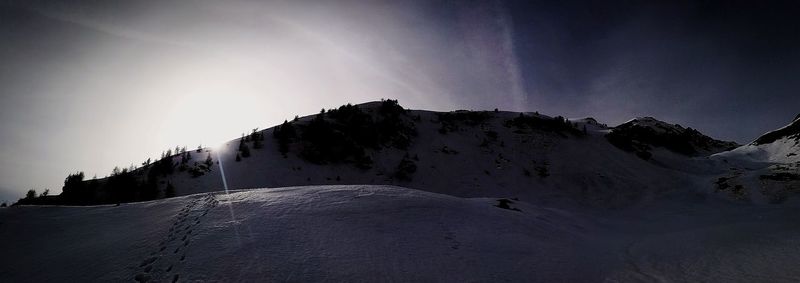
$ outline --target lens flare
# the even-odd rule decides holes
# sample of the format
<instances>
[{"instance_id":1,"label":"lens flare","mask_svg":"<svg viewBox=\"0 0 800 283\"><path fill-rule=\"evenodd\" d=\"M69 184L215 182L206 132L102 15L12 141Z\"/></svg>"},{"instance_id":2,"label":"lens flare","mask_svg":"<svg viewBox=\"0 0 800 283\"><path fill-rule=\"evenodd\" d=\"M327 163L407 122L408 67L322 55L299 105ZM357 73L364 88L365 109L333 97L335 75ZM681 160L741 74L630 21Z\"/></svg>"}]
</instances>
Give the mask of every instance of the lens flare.
<instances>
[{"instance_id":1,"label":"lens flare","mask_svg":"<svg viewBox=\"0 0 800 283\"><path fill-rule=\"evenodd\" d=\"M233 226L236 236L237 242L241 247L241 241L234 210L233 207L233 202L230 195L224 170L223 162L221 156L221 150L218 149L214 151L217 153L217 160L219 167L225 193L227 197L228 203L228 207L231 218L232 228Z\"/></svg>"}]
</instances>

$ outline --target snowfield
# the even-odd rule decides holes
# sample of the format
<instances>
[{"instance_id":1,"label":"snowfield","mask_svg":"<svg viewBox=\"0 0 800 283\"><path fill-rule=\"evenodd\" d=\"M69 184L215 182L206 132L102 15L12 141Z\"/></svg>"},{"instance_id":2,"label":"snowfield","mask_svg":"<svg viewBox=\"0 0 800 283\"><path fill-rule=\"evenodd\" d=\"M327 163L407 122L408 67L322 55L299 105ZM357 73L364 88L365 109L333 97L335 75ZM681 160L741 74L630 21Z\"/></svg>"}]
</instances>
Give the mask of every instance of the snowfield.
<instances>
[{"instance_id":1,"label":"snowfield","mask_svg":"<svg viewBox=\"0 0 800 283\"><path fill-rule=\"evenodd\" d=\"M478 126L460 125L457 130L443 134L438 131L441 126L437 112L410 109L409 115L421 117L415 124L418 134L407 150L385 148L371 153L375 163L371 169L361 170L350 164L315 164L304 160L292 151L284 158L278 150L277 140L271 138L274 128L264 130L267 137L263 149L253 150L251 157L236 161L238 139L200 153L189 152L193 160L202 160L210 153L216 162L223 162L229 188L236 189L314 185L368 184L377 185L393 185L461 197L497 197L518 198L526 202L556 205L563 202L604 207L625 207L679 188L707 187L712 184L706 171L719 169L715 167L699 170L684 170L697 165L686 157L664 150L654 149L655 161L646 161L611 144L605 138L608 128L599 124L593 119L576 119L577 128L587 127L586 136L579 137L538 130L519 131L513 127L508 127L503 124L521 114L514 112L487 112L491 117ZM196 178L186 173L178 173L165 177L175 187L178 196L213 191L223 187L220 171L215 163L211 172ZM417 168L410 181L391 178L404 154L419 157L414 162ZM489 138L486 146L481 144L492 130L497 136L493 139ZM376 107L373 103L361 105L367 112ZM300 118L301 124L315 116ZM656 162L665 163L675 161L670 164L652 164ZM545 170L544 175L540 175L539 169Z\"/></svg>"},{"instance_id":2,"label":"snowfield","mask_svg":"<svg viewBox=\"0 0 800 283\"><path fill-rule=\"evenodd\" d=\"M231 281L463 282L800 282L800 198L800 120L739 147L730 142L719 141L688 128L645 117L611 128L591 118L565 120L533 113L408 110L396 124L412 123L415 133L407 147L381 146L363 149L371 161L365 168L335 160L310 161L301 151L319 145L296 139L284 144L285 155L279 151L283 125L260 131L265 140L250 139L253 150L242 151L247 139L235 139L221 146L167 156L164 161L125 174L141 179L152 177L160 198L166 196L167 183L178 197L142 202L80 207L21 205L0 210L0 281L17 282L109 281L116 282ZM97 192L96 199L109 203L120 185L107 179L84 182L115 184ZM320 126L330 117L313 115L296 119L297 128L307 132L315 118ZM385 115L384 102L360 104L367 115ZM176 172L149 175L162 164L172 165ZM198 168L204 164L201 174L178 165ZM329 133L327 137L348 137Z\"/></svg>"},{"instance_id":3,"label":"snowfield","mask_svg":"<svg viewBox=\"0 0 800 283\"><path fill-rule=\"evenodd\" d=\"M800 280L800 269L795 268L800 256L800 229L796 201L776 206L742 205L706 198L664 200L647 207L620 210L558 209L512 200L508 209L499 208L497 198L462 198L393 186L345 186L311 186L205 193L155 201L102 206L76 207L24 206L0 210L0 250L3 254L0 275L5 282L110 281L288 281L427 282L431 281L606 282L666 281L793 282Z\"/></svg>"}]
</instances>

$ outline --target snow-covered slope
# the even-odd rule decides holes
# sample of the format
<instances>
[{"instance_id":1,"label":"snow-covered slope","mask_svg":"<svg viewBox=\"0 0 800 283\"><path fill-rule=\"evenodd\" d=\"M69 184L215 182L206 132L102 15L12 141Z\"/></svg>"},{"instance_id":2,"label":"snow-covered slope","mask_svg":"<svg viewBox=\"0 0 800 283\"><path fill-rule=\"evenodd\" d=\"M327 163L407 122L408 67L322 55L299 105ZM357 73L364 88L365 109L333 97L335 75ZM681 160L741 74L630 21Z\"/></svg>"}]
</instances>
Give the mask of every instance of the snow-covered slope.
<instances>
[{"instance_id":1,"label":"snow-covered slope","mask_svg":"<svg viewBox=\"0 0 800 283\"><path fill-rule=\"evenodd\" d=\"M635 119L612 129L592 118L570 120L533 113L494 111L470 111L436 112L417 110L397 112L397 108L385 107L385 102L373 102L354 106L341 107L339 112L307 116L286 123L292 128L293 137L281 142L279 126L257 132L262 138L258 142L236 139L218 147L189 152L169 157L175 165L173 172L162 176L157 174L156 197L167 196L167 184L174 186L176 195L216 191L223 187L220 165L224 168L228 186L233 189L333 184L364 184L395 185L461 197L513 197L533 203L565 203L605 207L629 206L666 195L711 191L713 183L708 174L720 171L718 166L694 160L732 145L714 140L694 130L648 118ZM308 148L315 146L304 140L309 127L320 120L328 121L325 127L339 123L341 131L356 127L371 129L370 125L378 124L376 135L390 135L376 138L378 146L348 144L361 130L343 134L328 130L321 142L335 144L344 156L331 162L319 154L309 157ZM121 187L105 185L109 180L99 180L95 195L100 202L116 202L112 194ZM151 178L151 166L134 171L133 178L144 184ZM648 154L646 159L613 141L621 141L634 145ZM380 119L387 111L396 114L396 121L382 125ZM355 108L364 114L357 119L346 115ZM690 152L675 152L673 144L688 147ZM381 129L398 125L402 128L384 133ZM248 147L249 157L243 157L242 144ZM208 158L213 159L207 171L204 161ZM189 170L179 170L183 159ZM359 164L360 160L368 160L366 167ZM193 175L193 170L203 173Z\"/></svg>"},{"instance_id":2,"label":"snow-covered slope","mask_svg":"<svg viewBox=\"0 0 800 283\"><path fill-rule=\"evenodd\" d=\"M753 144L758 145L770 143L774 142L780 139L793 139L796 141L800 140L800 113L790 124L784 127L774 131L769 132L763 135L754 141Z\"/></svg>"},{"instance_id":3,"label":"snow-covered slope","mask_svg":"<svg viewBox=\"0 0 800 283\"><path fill-rule=\"evenodd\" d=\"M394 281L407 282L459 281L568 282L705 281L749 282L757 281L790 282L800 278L796 263L800 258L800 226L795 225L800 216L777 207L761 207L724 204L709 200L662 202L658 206L600 213L583 209L565 210L511 200L507 209L499 208L497 199L480 198L468 199L391 186L311 186L199 194L156 201L102 206L69 207L23 206L0 210L0 248L3 252L0 274L4 282L65 282L109 281L113 282L276 281L310 282L325 281L370 282Z\"/></svg>"},{"instance_id":4,"label":"snow-covered slope","mask_svg":"<svg viewBox=\"0 0 800 283\"><path fill-rule=\"evenodd\" d=\"M797 282L800 272L795 266L800 258L799 200L788 197L800 190L800 165L791 155L794 124L766 135L771 139L708 156L732 145L709 138L694 130L648 118L635 119L613 129L590 118L570 120L536 113L398 110L380 102L340 108L338 112L303 117L217 147L182 153L109 179L70 183L75 197L90 191L96 201L114 201L114 197L164 197L173 188L177 198L99 206L19 206L0 210L0 277L4 281L134 281L145 282L204 281L424 281L619 282ZM635 155L619 143L632 145Z\"/></svg>"},{"instance_id":5,"label":"snow-covered slope","mask_svg":"<svg viewBox=\"0 0 800 283\"><path fill-rule=\"evenodd\" d=\"M5 262L0 266L0 275L6 282L107 281L172 281L175 277L182 281L289 281L302 282L325 281L375 282L380 281L489 281L504 280L525 281L534 278L558 278L578 280L599 275L590 273L592 261L571 259L586 243L586 235L577 232L580 224L570 219L570 215L561 211L535 208L523 203L509 204L520 211L498 208L494 199L464 199L397 187L377 186L335 186L331 187L300 187L243 191L230 194L201 194L158 201L94 207L18 207L0 210L0 247ZM571 273L569 267L587 270L584 274Z\"/></svg>"},{"instance_id":6,"label":"snow-covered slope","mask_svg":"<svg viewBox=\"0 0 800 283\"><path fill-rule=\"evenodd\" d=\"M740 147L728 152L720 153L719 157L734 159L742 159L757 162L768 162L791 163L800 161L800 118L796 118L793 122L781 128L764 134L751 143Z\"/></svg>"},{"instance_id":7,"label":"snow-covered slope","mask_svg":"<svg viewBox=\"0 0 800 283\"><path fill-rule=\"evenodd\" d=\"M387 146L364 151L373 161L369 169L363 169L348 163L332 163L318 164L305 160L300 153L302 145L294 142L285 158L279 151L279 140L272 138L275 127L264 130L263 149L251 150L251 157L236 162L240 140L234 140L222 146L199 153L191 152L192 160L203 160L209 153L215 161L212 171L200 177L193 177L186 173L176 173L167 177L166 181L174 185L179 195L219 190L222 186L219 163L223 164L229 188L279 187L301 185L338 184L379 184L396 185L462 197L514 197L535 203L564 202L607 207L632 205L641 201L677 191L693 191L697 182L708 182L703 186L710 186L711 181L699 180L697 174L711 169L685 170L688 157L666 152L654 160L644 160L614 146L605 137L609 128L592 119L572 120L574 130L563 132L546 127L526 126L510 122L522 115L526 118L546 120L554 119L537 113L493 112L450 112L449 121L442 117L448 113L412 110L405 115L416 129L416 133L406 150ZM397 171L404 157L417 168L408 178L397 178ZM301 118L292 124L301 127L314 119L315 115ZM377 103L359 105L366 112L374 114ZM469 115L485 115L480 120Z\"/></svg>"},{"instance_id":8,"label":"snow-covered slope","mask_svg":"<svg viewBox=\"0 0 800 283\"><path fill-rule=\"evenodd\" d=\"M798 116L788 125L777 130L766 133L751 143L729 151L712 155L711 159L729 169L723 174L719 175L716 183L718 191L724 191L741 199L746 199L764 202L781 202L800 191L800 120Z\"/></svg>"}]
</instances>

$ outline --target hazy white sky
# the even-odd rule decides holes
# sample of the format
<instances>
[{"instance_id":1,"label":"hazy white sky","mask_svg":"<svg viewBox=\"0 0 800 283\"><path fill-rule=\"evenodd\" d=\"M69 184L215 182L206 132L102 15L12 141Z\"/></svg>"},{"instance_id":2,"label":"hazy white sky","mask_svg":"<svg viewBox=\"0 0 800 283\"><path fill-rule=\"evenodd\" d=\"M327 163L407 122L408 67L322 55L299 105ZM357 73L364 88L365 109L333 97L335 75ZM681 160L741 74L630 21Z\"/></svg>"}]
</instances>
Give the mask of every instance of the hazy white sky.
<instances>
[{"instance_id":1,"label":"hazy white sky","mask_svg":"<svg viewBox=\"0 0 800 283\"><path fill-rule=\"evenodd\" d=\"M497 4L454 13L463 26L439 26L437 15L427 14L432 8L412 2L346 1L313 3L296 1L255 2L243 1L138 1L134 3L74 2L70 5L37 1L3 5L1 38L5 38L0 57L13 63L1 67L2 119L3 140L0 177L0 199L14 199L30 188L58 193L66 174L79 170L103 178L113 167L139 163L177 145L192 147L222 143L256 127L265 128L295 116L317 113L320 108L397 97L405 107L448 110L479 105L483 99L464 100L464 96L492 97L484 104L521 111L524 94L520 85L510 40L507 19L494 20L505 9ZM500 53L486 47L495 43L502 44ZM453 38L461 47L451 46Z\"/></svg>"}]
</instances>

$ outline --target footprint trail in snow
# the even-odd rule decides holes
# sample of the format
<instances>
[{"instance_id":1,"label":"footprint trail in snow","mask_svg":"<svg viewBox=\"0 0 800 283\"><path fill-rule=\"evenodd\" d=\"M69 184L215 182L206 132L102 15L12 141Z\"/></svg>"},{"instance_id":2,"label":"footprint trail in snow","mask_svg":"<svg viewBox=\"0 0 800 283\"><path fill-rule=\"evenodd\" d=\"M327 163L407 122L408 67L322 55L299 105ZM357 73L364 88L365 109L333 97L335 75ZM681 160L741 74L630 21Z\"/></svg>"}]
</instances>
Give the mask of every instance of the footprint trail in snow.
<instances>
[{"instance_id":1,"label":"footprint trail in snow","mask_svg":"<svg viewBox=\"0 0 800 283\"><path fill-rule=\"evenodd\" d=\"M194 199L182 208L178 214L174 217L174 221L170 228L167 236L159 244L155 251L151 252L148 257L142 260L137 266L138 273L132 278L137 282L177 282L180 278L180 265L186 258L187 254L187 250L190 246L193 234L205 215L211 210L218 206L219 202L213 194L210 193Z\"/></svg>"}]
</instances>

